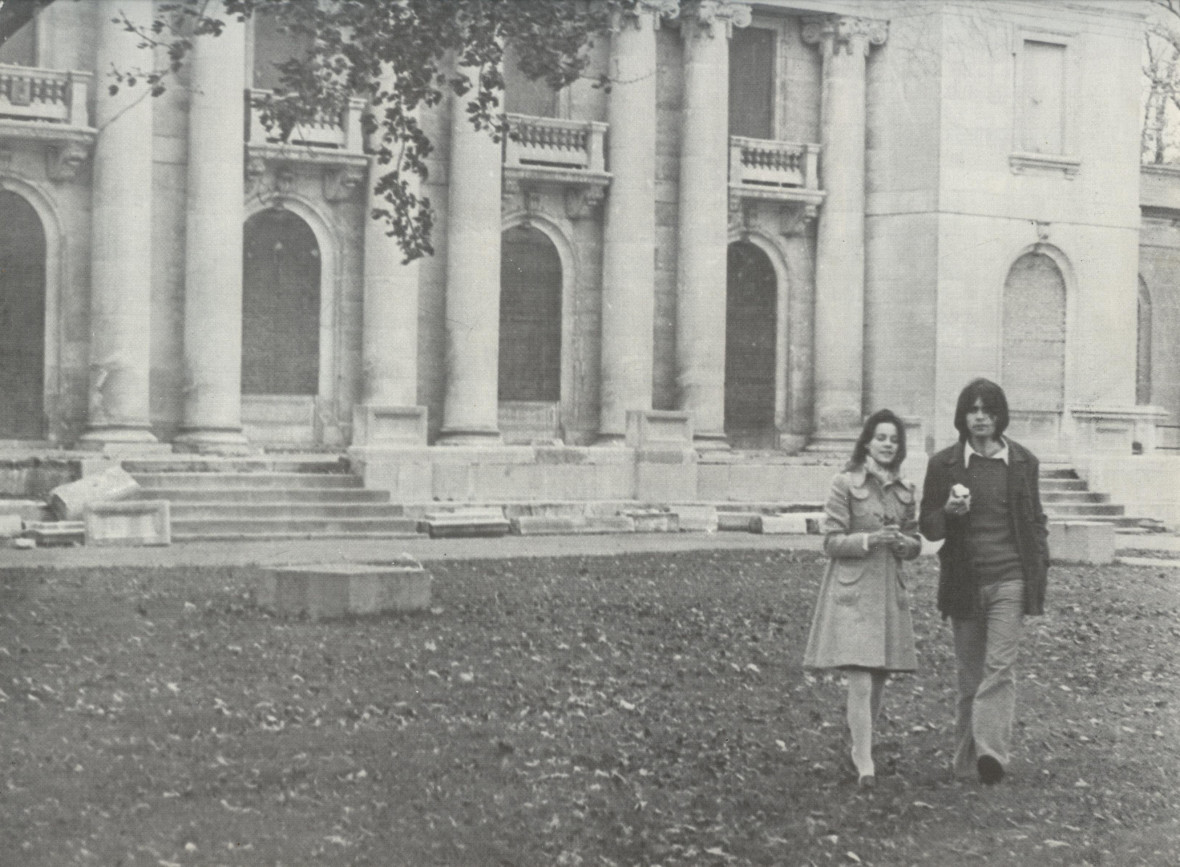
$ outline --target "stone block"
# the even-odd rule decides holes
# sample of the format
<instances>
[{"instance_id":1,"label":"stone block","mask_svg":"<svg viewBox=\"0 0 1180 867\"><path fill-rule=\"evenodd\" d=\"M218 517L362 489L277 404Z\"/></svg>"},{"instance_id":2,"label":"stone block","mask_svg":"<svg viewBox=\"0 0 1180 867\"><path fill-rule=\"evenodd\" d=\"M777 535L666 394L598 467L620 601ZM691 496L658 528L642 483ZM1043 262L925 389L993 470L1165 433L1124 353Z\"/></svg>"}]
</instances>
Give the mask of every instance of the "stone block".
<instances>
[{"instance_id":1,"label":"stone block","mask_svg":"<svg viewBox=\"0 0 1180 867\"><path fill-rule=\"evenodd\" d=\"M718 511L718 530L723 531L746 532L755 532L755 527L762 516L758 513L729 511Z\"/></svg>"},{"instance_id":2,"label":"stone block","mask_svg":"<svg viewBox=\"0 0 1180 867\"><path fill-rule=\"evenodd\" d=\"M421 523L421 529L432 538L486 537L506 536L510 529L509 521L505 518L502 509L479 508L457 509L451 512L428 512Z\"/></svg>"},{"instance_id":3,"label":"stone block","mask_svg":"<svg viewBox=\"0 0 1180 867\"><path fill-rule=\"evenodd\" d=\"M90 545L107 546L166 546L171 544L170 521L170 503L165 500L132 500L120 502L94 503L87 506L84 519L86 544Z\"/></svg>"},{"instance_id":4,"label":"stone block","mask_svg":"<svg viewBox=\"0 0 1180 867\"><path fill-rule=\"evenodd\" d=\"M307 616L313 619L392 612L411 612L428 609L431 599L431 576L417 561L407 557L388 563L341 563L264 567L255 584L255 599L259 605L281 616Z\"/></svg>"},{"instance_id":5,"label":"stone block","mask_svg":"<svg viewBox=\"0 0 1180 867\"><path fill-rule=\"evenodd\" d=\"M141 488L135 479L120 466L113 465L100 472L57 487L50 492L49 503L56 517L61 521L81 521L89 504L99 502L109 502L125 499L135 494Z\"/></svg>"},{"instance_id":6,"label":"stone block","mask_svg":"<svg viewBox=\"0 0 1180 867\"><path fill-rule=\"evenodd\" d=\"M0 538L11 538L20 535L24 528L22 517L18 514L0 514Z\"/></svg>"},{"instance_id":7,"label":"stone block","mask_svg":"<svg viewBox=\"0 0 1180 867\"><path fill-rule=\"evenodd\" d=\"M767 535L794 534L806 534L818 532L818 523L823 517L823 513L809 513L800 512L771 515L760 515L752 520L752 531Z\"/></svg>"},{"instance_id":8,"label":"stone block","mask_svg":"<svg viewBox=\"0 0 1180 867\"><path fill-rule=\"evenodd\" d=\"M679 532L678 514L669 511L656 509L648 510L634 510L621 513L633 522L635 532L657 533L662 532Z\"/></svg>"},{"instance_id":9,"label":"stone block","mask_svg":"<svg viewBox=\"0 0 1180 867\"><path fill-rule=\"evenodd\" d=\"M680 532L701 532L710 533L718 531L718 512L715 506L691 504L693 505L677 505L671 507L678 517L678 524Z\"/></svg>"},{"instance_id":10,"label":"stone block","mask_svg":"<svg viewBox=\"0 0 1180 867\"><path fill-rule=\"evenodd\" d=\"M552 535L568 535L588 532L590 528L586 519L569 515L523 515L510 520L511 533L523 536Z\"/></svg>"},{"instance_id":11,"label":"stone block","mask_svg":"<svg viewBox=\"0 0 1180 867\"><path fill-rule=\"evenodd\" d=\"M1114 562L1117 544L1115 527L1112 523L1076 521L1078 522L1050 522L1049 546L1053 562L1064 562L1098 564L1109 564Z\"/></svg>"},{"instance_id":12,"label":"stone block","mask_svg":"<svg viewBox=\"0 0 1180 867\"><path fill-rule=\"evenodd\" d=\"M373 447L423 446L427 444L428 417L426 406L405 406L362 404L353 407L353 443L358 446Z\"/></svg>"},{"instance_id":13,"label":"stone block","mask_svg":"<svg viewBox=\"0 0 1180 867\"><path fill-rule=\"evenodd\" d=\"M626 413L625 444L632 448L692 448L693 432L690 414L684 412L645 410L633 410Z\"/></svg>"},{"instance_id":14,"label":"stone block","mask_svg":"<svg viewBox=\"0 0 1180 867\"><path fill-rule=\"evenodd\" d=\"M40 547L69 546L84 544L85 539L85 524L81 521L55 521L53 522L30 522L25 525L25 536L32 539Z\"/></svg>"}]
</instances>

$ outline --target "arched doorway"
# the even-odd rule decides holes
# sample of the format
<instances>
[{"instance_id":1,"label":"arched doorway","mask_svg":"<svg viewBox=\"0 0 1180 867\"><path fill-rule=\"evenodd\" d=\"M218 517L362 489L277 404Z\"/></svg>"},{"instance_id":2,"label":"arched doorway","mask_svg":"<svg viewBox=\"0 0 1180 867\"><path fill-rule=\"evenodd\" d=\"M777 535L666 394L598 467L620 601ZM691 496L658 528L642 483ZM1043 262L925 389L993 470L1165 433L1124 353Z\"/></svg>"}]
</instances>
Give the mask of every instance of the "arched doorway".
<instances>
[{"instance_id":1,"label":"arched doorway","mask_svg":"<svg viewBox=\"0 0 1180 867\"><path fill-rule=\"evenodd\" d=\"M44 230L36 211L24 198L10 191L0 189L0 439L41 439L45 434L44 408L46 240Z\"/></svg>"},{"instance_id":2,"label":"arched doorway","mask_svg":"<svg viewBox=\"0 0 1180 867\"><path fill-rule=\"evenodd\" d=\"M262 442L311 442L316 440L314 402L319 390L320 360L321 256L314 232L300 216L287 210L267 209L251 216L244 226L242 327L242 418L250 439Z\"/></svg>"},{"instance_id":3,"label":"arched doorway","mask_svg":"<svg viewBox=\"0 0 1180 867\"><path fill-rule=\"evenodd\" d=\"M1056 262L1047 254L1032 252L1021 256L1011 267L1004 286L1003 311L1002 382L1010 404L1012 433L1014 437L1030 441L1036 448L1053 452L1059 448L1065 397L1066 320L1066 288L1064 278Z\"/></svg>"},{"instance_id":4,"label":"arched doorway","mask_svg":"<svg viewBox=\"0 0 1180 867\"><path fill-rule=\"evenodd\" d=\"M498 386L500 430L506 442L523 442L554 439L560 436L562 325L562 267L557 249L547 236L535 228L519 226L506 230L502 235Z\"/></svg>"},{"instance_id":5,"label":"arched doorway","mask_svg":"<svg viewBox=\"0 0 1180 867\"><path fill-rule=\"evenodd\" d=\"M774 448L776 444L775 418L777 291L776 275L771 261L763 251L750 242L737 242L729 245L726 304L725 431L731 445L738 448Z\"/></svg>"}]
</instances>

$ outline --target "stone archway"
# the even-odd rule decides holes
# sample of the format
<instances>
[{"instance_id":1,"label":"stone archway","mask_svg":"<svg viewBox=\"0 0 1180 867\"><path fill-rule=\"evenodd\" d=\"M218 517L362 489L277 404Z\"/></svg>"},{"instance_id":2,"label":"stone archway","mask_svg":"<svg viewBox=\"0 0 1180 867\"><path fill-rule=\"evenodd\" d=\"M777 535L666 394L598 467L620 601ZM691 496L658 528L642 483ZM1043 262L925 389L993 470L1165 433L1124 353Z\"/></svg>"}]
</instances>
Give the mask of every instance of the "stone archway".
<instances>
[{"instance_id":1,"label":"stone archway","mask_svg":"<svg viewBox=\"0 0 1180 867\"><path fill-rule=\"evenodd\" d=\"M1055 451L1060 442L1066 383L1066 284L1063 274L1053 258L1041 252L1029 252L1019 257L1012 266L1005 281L1003 296L1003 334L1001 382L1008 397L1011 414L1010 428L1014 437L1029 441L1043 450Z\"/></svg>"},{"instance_id":2,"label":"stone archway","mask_svg":"<svg viewBox=\"0 0 1180 867\"><path fill-rule=\"evenodd\" d=\"M776 401L777 275L767 253L751 243L739 240L728 247L726 314L725 407L724 412L726 437L732 446L739 448L776 448L775 406Z\"/></svg>"},{"instance_id":3,"label":"stone archway","mask_svg":"<svg viewBox=\"0 0 1180 867\"><path fill-rule=\"evenodd\" d=\"M0 190L0 439L42 439L45 434L44 402L46 287L46 236L41 220L33 206L21 196L9 190Z\"/></svg>"}]
</instances>

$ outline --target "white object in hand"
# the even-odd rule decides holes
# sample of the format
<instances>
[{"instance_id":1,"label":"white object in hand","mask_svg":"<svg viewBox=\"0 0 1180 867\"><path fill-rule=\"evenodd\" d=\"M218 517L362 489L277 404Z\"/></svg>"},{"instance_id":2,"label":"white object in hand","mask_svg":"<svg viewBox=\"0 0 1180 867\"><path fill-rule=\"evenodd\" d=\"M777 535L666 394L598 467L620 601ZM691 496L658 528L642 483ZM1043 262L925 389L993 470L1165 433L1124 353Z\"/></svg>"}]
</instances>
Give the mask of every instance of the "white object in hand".
<instances>
[{"instance_id":1,"label":"white object in hand","mask_svg":"<svg viewBox=\"0 0 1180 867\"><path fill-rule=\"evenodd\" d=\"M964 498L970 495L970 491L966 486L959 484L954 484L951 489L951 494L956 498Z\"/></svg>"}]
</instances>

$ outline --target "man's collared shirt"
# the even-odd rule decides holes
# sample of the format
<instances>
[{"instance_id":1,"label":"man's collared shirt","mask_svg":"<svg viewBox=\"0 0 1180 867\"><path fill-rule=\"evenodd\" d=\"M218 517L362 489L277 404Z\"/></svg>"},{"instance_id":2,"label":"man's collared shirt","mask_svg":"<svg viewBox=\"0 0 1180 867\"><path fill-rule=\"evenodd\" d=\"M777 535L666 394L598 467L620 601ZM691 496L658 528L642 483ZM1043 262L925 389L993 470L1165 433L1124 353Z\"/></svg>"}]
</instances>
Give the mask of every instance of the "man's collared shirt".
<instances>
[{"instance_id":1,"label":"man's collared shirt","mask_svg":"<svg viewBox=\"0 0 1180 867\"><path fill-rule=\"evenodd\" d=\"M1009 462L1009 449L1007 441L1002 437L1000 438L1001 446L1000 450L988 458L975 450L972 446L969 439L964 441L964 467L969 467L970 459L973 454L985 459L1001 460L1007 465Z\"/></svg>"}]
</instances>

